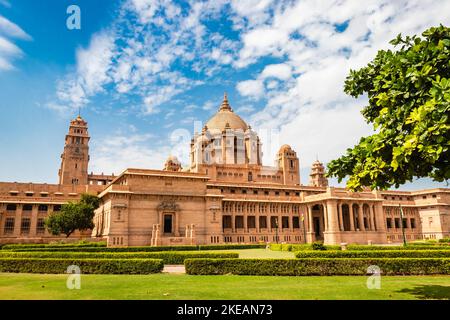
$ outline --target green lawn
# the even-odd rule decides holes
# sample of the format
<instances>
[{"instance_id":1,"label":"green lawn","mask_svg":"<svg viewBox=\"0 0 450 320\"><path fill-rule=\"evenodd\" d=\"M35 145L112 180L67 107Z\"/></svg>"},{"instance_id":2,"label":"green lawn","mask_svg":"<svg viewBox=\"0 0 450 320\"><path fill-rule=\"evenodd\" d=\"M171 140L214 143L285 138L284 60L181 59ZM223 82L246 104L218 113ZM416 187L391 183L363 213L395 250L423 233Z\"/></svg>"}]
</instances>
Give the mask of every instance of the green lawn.
<instances>
[{"instance_id":1,"label":"green lawn","mask_svg":"<svg viewBox=\"0 0 450 320\"><path fill-rule=\"evenodd\" d=\"M367 289L366 284L367 277L362 276L298 277L225 276L197 276L166 274L146 275L81 275L81 290L70 290L66 288L67 275L15 274L8 274L2 273L0 277L0 299L243 299L384 299L450 299L450 276L382 276L381 289Z\"/></svg>"}]
</instances>

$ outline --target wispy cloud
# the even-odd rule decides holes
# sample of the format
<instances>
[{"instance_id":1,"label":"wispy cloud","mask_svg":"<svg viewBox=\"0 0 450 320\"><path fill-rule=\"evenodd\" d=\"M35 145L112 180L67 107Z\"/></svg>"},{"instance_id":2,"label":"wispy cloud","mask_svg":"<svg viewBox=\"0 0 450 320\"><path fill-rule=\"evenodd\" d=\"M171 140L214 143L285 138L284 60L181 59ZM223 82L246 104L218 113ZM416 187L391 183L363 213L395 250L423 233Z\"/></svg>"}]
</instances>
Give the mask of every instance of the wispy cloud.
<instances>
[{"instance_id":1,"label":"wispy cloud","mask_svg":"<svg viewBox=\"0 0 450 320\"><path fill-rule=\"evenodd\" d=\"M76 69L58 82L56 98L48 103L49 107L63 106L62 111L69 111L75 108L82 107L89 103L91 97L102 93L105 87L119 96L138 96L141 102L141 112L147 115L160 113L162 105L184 92L196 86L203 84L204 80L192 79L189 75L192 71L207 77L220 70L220 66L231 62L231 58L227 56L227 50L235 49L230 41L208 31L202 21L218 14L224 4L220 1L202 2L191 2L187 7L168 1L127 0L122 6L108 33L102 32L93 35L89 46L78 51ZM220 43L228 48L219 54L210 50L211 43ZM91 61L88 57L95 57Z\"/></svg>"},{"instance_id":2,"label":"wispy cloud","mask_svg":"<svg viewBox=\"0 0 450 320\"><path fill-rule=\"evenodd\" d=\"M22 40L32 40L31 36L30 36L21 28L16 24L12 22L6 18L0 15L0 72L14 69L13 62L16 59L20 58L24 55L22 50L18 46L14 44L12 38ZM9 4L6 1L5 4Z\"/></svg>"}]
</instances>

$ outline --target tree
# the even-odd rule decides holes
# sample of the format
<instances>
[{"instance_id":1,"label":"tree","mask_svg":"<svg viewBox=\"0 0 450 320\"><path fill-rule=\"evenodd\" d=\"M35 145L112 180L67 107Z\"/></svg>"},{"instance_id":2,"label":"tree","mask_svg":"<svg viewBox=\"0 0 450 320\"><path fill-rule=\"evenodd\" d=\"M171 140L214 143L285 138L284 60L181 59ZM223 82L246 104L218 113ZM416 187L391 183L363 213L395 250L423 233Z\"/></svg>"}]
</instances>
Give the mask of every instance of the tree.
<instances>
[{"instance_id":1,"label":"tree","mask_svg":"<svg viewBox=\"0 0 450 320\"><path fill-rule=\"evenodd\" d=\"M416 36L402 38L401 33L391 43L397 50L380 50L374 60L358 71L352 70L346 80L344 92L356 98L367 92L369 104L362 111L364 118L374 126L375 134L360 139L359 144L347 150L346 154L328 164L328 176L338 177L339 182L348 175L347 187L352 190L359 190L368 185L371 189L386 189L393 186L398 187L408 181L412 181L414 177L431 177L434 181L442 182L450 179L450 119L450 29L441 25L429 29L422 33L423 38Z\"/></svg>"},{"instance_id":2,"label":"tree","mask_svg":"<svg viewBox=\"0 0 450 320\"><path fill-rule=\"evenodd\" d=\"M82 194L79 202L72 202L62 205L61 210L50 215L45 221L46 228L51 234L56 235L65 234L67 238L76 230L83 230L92 229L94 226L93 220L94 214L94 210L99 207L99 198L96 196L88 194Z\"/></svg>"}]
</instances>

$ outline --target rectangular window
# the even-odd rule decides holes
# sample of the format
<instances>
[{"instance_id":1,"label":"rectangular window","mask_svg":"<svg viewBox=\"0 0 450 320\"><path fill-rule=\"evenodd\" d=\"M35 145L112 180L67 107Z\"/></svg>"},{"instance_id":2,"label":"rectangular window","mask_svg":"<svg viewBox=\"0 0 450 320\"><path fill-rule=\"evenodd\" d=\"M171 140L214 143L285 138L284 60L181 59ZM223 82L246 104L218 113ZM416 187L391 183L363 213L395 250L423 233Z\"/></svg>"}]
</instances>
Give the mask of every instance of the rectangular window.
<instances>
[{"instance_id":1,"label":"rectangular window","mask_svg":"<svg viewBox=\"0 0 450 320\"><path fill-rule=\"evenodd\" d=\"M16 211L17 207L17 205L15 204L7 204L7 206L6 210L9 211Z\"/></svg>"},{"instance_id":2,"label":"rectangular window","mask_svg":"<svg viewBox=\"0 0 450 320\"><path fill-rule=\"evenodd\" d=\"M282 228L284 229L288 229L289 227L289 217L287 216L283 216L282 219Z\"/></svg>"},{"instance_id":3,"label":"rectangular window","mask_svg":"<svg viewBox=\"0 0 450 320\"><path fill-rule=\"evenodd\" d=\"M399 218L395 218L394 223L395 221L395 228L400 228L400 219Z\"/></svg>"},{"instance_id":4,"label":"rectangular window","mask_svg":"<svg viewBox=\"0 0 450 320\"><path fill-rule=\"evenodd\" d=\"M271 216L271 228L278 228L278 217L274 216Z\"/></svg>"},{"instance_id":5,"label":"rectangular window","mask_svg":"<svg viewBox=\"0 0 450 320\"><path fill-rule=\"evenodd\" d=\"M292 220L293 226L294 229L298 229L300 228L299 217L295 217L297 216L293 217L293 222Z\"/></svg>"},{"instance_id":6,"label":"rectangular window","mask_svg":"<svg viewBox=\"0 0 450 320\"><path fill-rule=\"evenodd\" d=\"M387 229L388 228L389 230L392 226L391 218L386 218Z\"/></svg>"},{"instance_id":7,"label":"rectangular window","mask_svg":"<svg viewBox=\"0 0 450 320\"><path fill-rule=\"evenodd\" d=\"M56 212L61 210L61 205L54 205L53 207L53 211Z\"/></svg>"},{"instance_id":8,"label":"rectangular window","mask_svg":"<svg viewBox=\"0 0 450 320\"><path fill-rule=\"evenodd\" d=\"M39 204L38 211L47 212L48 210L48 206L46 205L41 204L40 206Z\"/></svg>"},{"instance_id":9,"label":"rectangular window","mask_svg":"<svg viewBox=\"0 0 450 320\"><path fill-rule=\"evenodd\" d=\"M22 218L21 223L21 234L28 234L30 232L30 228L31 222L30 218Z\"/></svg>"},{"instance_id":10,"label":"rectangular window","mask_svg":"<svg viewBox=\"0 0 450 320\"><path fill-rule=\"evenodd\" d=\"M406 229L407 227L407 219L405 218L404 217L402 221L403 225L403 228Z\"/></svg>"},{"instance_id":11,"label":"rectangular window","mask_svg":"<svg viewBox=\"0 0 450 320\"><path fill-rule=\"evenodd\" d=\"M248 216L247 219L247 227L250 228L256 228L256 221L255 216Z\"/></svg>"},{"instance_id":12,"label":"rectangular window","mask_svg":"<svg viewBox=\"0 0 450 320\"><path fill-rule=\"evenodd\" d=\"M235 227L236 229L240 229L244 228L244 221L243 216L236 216L235 219Z\"/></svg>"},{"instance_id":13,"label":"rectangular window","mask_svg":"<svg viewBox=\"0 0 450 320\"><path fill-rule=\"evenodd\" d=\"M30 204L26 204L24 205L23 206L23 211L31 211L32 209L32 205Z\"/></svg>"},{"instance_id":14,"label":"rectangular window","mask_svg":"<svg viewBox=\"0 0 450 320\"><path fill-rule=\"evenodd\" d=\"M223 218L223 226L224 230L226 228L232 228L232 221L231 216L227 215L224 215Z\"/></svg>"},{"instance_id":15,"label":"rectangular window","mask_svg":"<svg viewBox=\"0 0 450 320\"><path fill-rule=\"evenodd\" d=\"M410 219L411 229L415 229L416 227L415 223L415 219L413 218Z\"/></svg>"},{"instance_id":16,"label":"rectangular window","mask_svg":"<svg viewBox=\"0 0 450 320\"><path fill-rule=\"evenodd\" d=\"M45 228L44 219L42 218L38 218L37 223L37 227L36 232L39 234L43 234L45 232Z\"/></svg>"},{"instance_id":17,"label":"rectangular window","mask_svg":"<svg viewBox=\"0 0 450 320\"><path fill-rule=\"evenodd\" d=\"M259 219L259 227L262 228L267 228L267 217L265 216L260 216Z\"/></svg>"},{"instance_id":18,"label":"rectangular window","mask_svg":"<svg viewBox=\"0 0 450 320\"><path fill-rule=\"evenodd\" d=\"M15 218L9 217L10 218L6 218L4 226L4 233L6 234L10 234L14 232L15 220Z\"/></svg>"}]
</instances>

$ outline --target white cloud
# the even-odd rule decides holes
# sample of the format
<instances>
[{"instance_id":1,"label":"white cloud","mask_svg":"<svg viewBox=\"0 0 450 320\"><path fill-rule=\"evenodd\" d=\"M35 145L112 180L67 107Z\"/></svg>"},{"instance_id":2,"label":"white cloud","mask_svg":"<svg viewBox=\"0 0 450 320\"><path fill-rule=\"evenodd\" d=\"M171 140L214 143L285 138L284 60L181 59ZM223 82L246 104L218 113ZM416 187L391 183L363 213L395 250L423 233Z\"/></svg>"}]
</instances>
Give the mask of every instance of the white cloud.
<instances>
[{"instance_id":1,"label":"white cloud","mask_svg":"<svg viewBox=\"0 0 450 320\"><path fill-rule=\"evenodd\" d=\"M115 48L114 39L112 35L105 32L94 34L87 48L79 48L76 53L77 67L76 72L69 74L64 78L57 82L57 89L56 96L58 101L52 101L48 103L48 107L64 112L69 112L82 107L89 102L89 97L98 93L103 92L103 86L110 81L109 71L111 70L113 54Z\"/></svg>"},{"instance_id":2,"label":"white cloud","mask_svg":"<svg viewBox=\"0 0 450 320\"><path fill-rule=\"evenodd\" d=\"M208 111L213 110L216 106L217 104L218 103L213 100L208 100L210 101L205 102L203 106L202 107L203 110Z\"/></svg>"},{"instance_id":3,"label":"white cloud","mask_svg":"<svg viewBox=\"0 0 450 320\"><path fill-rule=\"evenodd\" d=\"M30 40L32 39L30 35L29 35L21 28L16 24L12 22L4 17L0 15L0 34L6 35L7 36L21 39L26 40Z\"/></svg>"},{"instance_id":4,"label":"white cloud","mask_svg":"<svg viewBox=\"0 0 450 320\"><path fill-rule=\"evenodd\" d=\"M246 80L245 81L239 82L236 87L236 88L242 96L254 98L260 99L264 94L264 86L261 80Z\"/></svg>"},{"instance_id":5,"label":"white cloud","mask_svg":"<svg viewBox=\"0 0 450 320\"><path fill-rule=\"evenodd\" d=\"M31 40L32 38L16 24L12 22L6 18L0 15L0 71L12 70L14 68L13 63L12 65L13 60L17 59L23 56L23 51L8 38L14 38L22 40ZM8 4L6 1L4 5Z\"/></svg>"},{"instance_id":6,"label":"white cloud","mask_svg":"<svg viewBox=\"0 0 450 320\"><path fill-rule=\"evenodd\" d=\"M281 80L288 80L291 76L292 71L290 66L286 64L282 63L280 64L275 64L269 65L265 67L261 74L262 78L266 78L273 77L277 78Z\"/></svg>"},{"instance_id":7,"label":"white cloud","mask_svg":"<svg viewBox=\"0 0 450 320\"><path fill-rule=\"evenodd\" d=\"M255 107L254 107L251 105L243 105L245 106L241 106L234 111L239 114L242 113L251 113L255 111Z\"/></svg>"}]
</instances>

